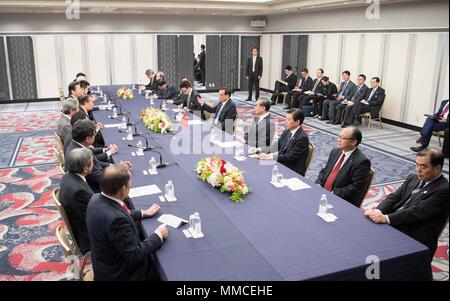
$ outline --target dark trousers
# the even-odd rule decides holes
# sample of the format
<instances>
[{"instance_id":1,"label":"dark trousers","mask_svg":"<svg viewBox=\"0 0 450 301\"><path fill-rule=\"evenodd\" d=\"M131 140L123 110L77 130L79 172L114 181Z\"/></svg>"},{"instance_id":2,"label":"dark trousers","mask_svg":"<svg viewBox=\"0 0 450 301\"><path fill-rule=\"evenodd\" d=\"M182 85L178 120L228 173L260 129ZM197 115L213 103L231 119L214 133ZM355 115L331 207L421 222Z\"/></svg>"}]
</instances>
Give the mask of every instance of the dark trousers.
<instances>
[{"instance_id":1,"label":"dark trousers","mask_svg":"<svg viewBox=\"0 0 450 301\"><path fill-rule=\"evenodd\" d=\"M346 104L338 103L335 108L334 119L335 122L342 122L341 117L342 117L342 113L345 109L346 111L347 106Z\"/></svg>"},{"instance_id":2,"label":"dark trousers","mask_svg":"<svg viewBox=\"0 0 450 301\"><path fill-rule=\"evenodd\" d=\"M430 118L427 118L421 131L420 132L421 136L423 140L422 146L427 147L428 147L433 131L443 131L447 129L449 124L445 123L441 123L437 121Z\"/></svg>"},{"instance_id":3,"label":"dark trousers","mask_svg":"<svg viewBox=\"0 0 450 301\"><path fill-rule=\"evenodd\" d=\"M204 69L200 69L201 75L201 81L203 86L205 86L206 74L206 70Z\"/></svg>"},{"instance_id":4,"label":"dark trousers","mask_svg":"<svg viewBox=\"0 0 450 301\"><path fill-rule=\"evenodd\" d=\"M444 133L444 137L443 142L442 152L444 155L444 157L448 158L449 156L449 143L448 139L449 135L449 129L447 128Z\"/></svg>"},{"instance_id":5,"label":"dark trousers","mask_svg":"<svg viewBox=\"0 0 450 301\"><path fill-rule=\"evenodd\" d=\"M248 99L252 99L253 86L255 86L255 97L257 101L259 97L259 82L258 75L254 72L250 72L248 82Z\"/></svg>"},{"instance_id":6,"label":"dark trousers","mask_svg":"<svg viewBox=\"0 0 450 301\"><path fill-rule=\"evenodd\" d=\"M322 113L322 109L323 111L322 105L325 99L323 98L325 97L317 96L312 100L313 104L313 112L314 116L323 114Z\"/></svg>"},{"instance_id":7,"label":"dark trousers","mask_svg":"<svg viewBox=\"0 0 450 301\"><path fill-rule=\"evenodd\" d=\"M330 100L326 99L328 100L324 100L323 105L322 116L322 120L328 120L326 119L334 120L336 111L336 106L340 103L336 100Z\"/></svg>"},{"instance_id":8,"label":"dark trousers","mask_svg":"<svg viewBox=\"0 0 450 301\"><path fill-rule=\"evenodd\" d=\"M301 108L301 105L304 97L307 96L307 95L302 92L296 92L292 94L292 98L290 106L290 108Z\"/></svg>"},{"instance_id":9,"label":"dark trousers","mask_svg":"<svg viewBox=\"0 0 450 301\"><path fill-rule=\"evenodd\" d=\"M318 96L314 94L310 95L306 95L302 97L300 104L300 108L302 108L304 106L310 105L314 103L314 100L321 97Z\"/></svg>"},{"instance_id":10,"label":"dark trousers","mask_svg":"<svg viewBox=\"0 0 450 301\"><path fill-rule=\"evenodd\" d=\"M275 87L274 92L271 98L272 103L276 103L280 92L289 92L289 89L287 85L285 85L278 81L275 82Z\"/></svg>"},{"instance_id":11,"label":"dark trousers","mask_svg":"<svg viewBox=\"0 0 450 301\"><path fill-rule=\"evenodd\" d=\"M352 124L359 118L359 113L361 109L361 107L360 103L355 103L351 106L349 106L347 105L344 110L345 111L344 116L342 122L347 125Z\"/></svg>"}]
</instances>

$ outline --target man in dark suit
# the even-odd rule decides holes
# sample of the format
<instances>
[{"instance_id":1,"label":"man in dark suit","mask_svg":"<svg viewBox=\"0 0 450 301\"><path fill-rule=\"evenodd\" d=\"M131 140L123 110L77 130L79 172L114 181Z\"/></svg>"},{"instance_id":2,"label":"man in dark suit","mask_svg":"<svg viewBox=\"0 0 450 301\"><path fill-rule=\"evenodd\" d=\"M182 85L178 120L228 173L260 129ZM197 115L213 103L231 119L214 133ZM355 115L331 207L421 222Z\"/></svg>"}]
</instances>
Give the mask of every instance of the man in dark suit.
<instances>
[{"instance_id":1,"label":"man in dark suit","mask_svg":"<svg viewBox=\"0 0 450 301\"><path fill-rule=\"evenodd\" d=\"M292 90L288 92L286 104L284 108L282 109L298 108L300 103L299 101L299 97L303 95L305 91L307 91L311 90L314 84L314 83L311 77L309 76L309 72L307 68L303 68L301 71L301 75L298 80L296 84Z\"/></svg>"},{"instance_id":2,"label":"man in dark suit","mask_svg":"<svg viewBox=\"0 0 450 301\"><path fill-rule=\"evenodd\" d=\"M297 76L293 73L291 65L287 65L284 69L285 76L284 80L277 80L275 83L274 93L273 94L271 100L272 105L276 104L280 92L288 92L292 90L294 88L297 81Z\"/></svg>"},{"instance_id":3,"label":"man in dark suit","mask_svg":"<svg viewBox=\"0 0 450 301\"><path fill-rule=\"evenodd\" d=\"M321 67L316 70L316 78L313 82L313 84L310 90L305 90L298 98L298 103L299 103L298 107L302 110L303 106L311 104L312 101L318 97L317 94L318 92L321 88L322 83L322 79L324 71Z\"/></svg>"},{"instance_id":4,"label":"man in dark suit","mask_svg":"<svg viewBox=\"0 0 450 301\"><path fill-rule=\"evenodd\" d=\"M66 135L71 132L72 128L70 121L71 117L76 113L79 111L79 102L77 99L73 98L66 98L62 103L62 112L59 120L58 120L56 133L61 139L64 142Z\"/></svg>"},{"instance_id":5,"label":"man in dark suit","mask_svg":"<svg viewBox=\"0 0 450 301\"><path fill-rule=\"evenodd\" d=\"M350 98L354 93L356 89L356 85L350 80L350 72L346 70L342 72L342 81L340 85L339 92L336 99L330 100L324 100L323 105L323 110L322 115L324 121L329 119L328 124L332 124L335 120L336 106L346 99ZM340 115L338 118L340 119Z\"/></svg>"},{"instance_id":6,"label":"man in dark suit","mask_svg":"<svg viewBox=\"0 0 450 301\"><path fill-rule=\"evenodd\" d=\"M156 91L158 88L157 84L156 75L155 75L153 70L151 69L147 69L145 72L145 74L149 80L149 83L145 86L145 90Z\"/></svg>"},{"instance_id":7,"label":"man in dark suit","mask_svg":"<svg viewBox=\"0 0 450 301\"><path fill-rule=\"evenodd\" d=\"M368 90L366 95L364 99L354 105L351 112L354 121L359 121L355 125L360 124L360 114L370 112L372 117L378 117L385 98L385 90L379 86L381 80L377 77L373 77L371 80L371 89Z\"/></svg>"},{"instance_id":8,"label":"man in dark suit","mask_svg":"<svg viewBox=\"0 0 450 301\"><path fill-rule=\"evenodd\" d=\"M322 105L324 100L332 100L336 99L337 93L337 88L335 84L331 82L327 76L323 76L322 79L322 84L318 89L316 96L313 100L313 113L315 118L322 119L322 115L323 107Z\"/></svg>"},{"instance_id":9,"label":"man in dark suit","mask_svg":"<svg viewBox=\"0 0 450 301\"><path fill-rule=\"evenodd\" d=\"M416 174L409 175L401 187L391 194L374 209L364 208L364 215L376 223L387 223L425 245L430 249L430 263L436 250L439 236L449 217L449 185L448 181L442 174L442 170L444 163L444 157L442 153L436 149L430 148L426 148L418 153L416 159Z\"/></svg>"},{"instance_id":10,"label":"man in dark suit","mask_svg":"<svg viewBox=\"0 0 450 301\"><path fill-rule=\"evenodd\" d=\"M444 137L443 141L442 152L445 158L449 158L449 129L447 128L444 132Z\"/></svg>"},{"instance_id":11,"label":"man in dark suit","mask_svg":"<svg viewBox=\"0 0 450 301\"><path fill-rule=\"evenodd\" d=\"M165 80L162 80L158 82L159 90L160 90L160 94L158 95L158 99L171 99L176 96L177 92L175 88L172 86L168 86L168 85Z\"/></svg>"},{"instance_id":12,"label":"man in dark suit","mask_svg":"<svg viewBox=\"0 0 450 301\"><path fill-rule=\"evenodd\" d=\"M359 105L360 101L364 99L369 89L365 84L366 77L364 74L360 74L357 79L358 84L356 89L354 93L350 99L342 101L336 108L335 120L338 121L344 110L344 115L342 119L342 126L340 127L345 127L352 124L355 126L359 126L361 124L354 118L355 116L351 113L354 105Z\"/></svg>"},{"instance_id":13,"label":"man in dark suit","mask_svg":"<svg viewBox=\"0 0 450 301\"><path fill-rule=\"evenodd\" d=\"M198 101L199 94L194 90L190 81L185 80L180 83L180 89L181 95L172 99L167 99L166 102L168 104L174 104L178 105L178 108L186 110L191 112L195 115L199 117L203 120L207 119L206 118L200 103Z\"/></svg>"},{"instance_id":14,"label":"man in dark suit","mask_svg":"<svg viewBox=\"0 0 450 301\"><path fill-rule=\"evenodd\" d=\"M202 81L201 81L203 86L205 86L206 74L206 66L205 62L206 58L205 45L202 44L201 47L201 51L199 55L199 62L198 64L200 69Z\"/></svg>"},{"instance_id":15,"label":"man in dark suit","mask_svg":"<svg viewBox=\"0 0 450 301\"><path fill-rule=\"evenodd\" d=\"M270 115L270 108L271 104L269 99L263 97L256 100L255 111L255 118L248 131L244 134L244 138L247 144L251 147L269 147L272 143L275 132L275 121Z\"/></svg>"},{"instance_id":16,"label":"man in dark suit","mask_svg":"<svg viewBox=\"0 0 450 301\"><path fill-rule=\"evenodd\" d=\"M96 126L96 133L95 140L93 146L96 147L103 147L105 146L105 142L103 136L101 132L101 129L103 129L103 124L99 122L96 121L94 117L92 112L94 109L94 103L96 99L96 95L93 93L89 95L84 95L79 98L80 110L80 111L85 112L86 116L92 121L95 122Z\"/></svg>"},{"instance_id":17,"label":"man in dark suit","mask_svg":"<svg viewBox=\"0 0 450 301\"><path fill-rule=\"evenodd\" d=\"M73 81L75 82L71 82L68 87L69 93L69 97L77 99L81 96L83 95L81 87L79 82Z\"/></svg>"},{"instance_id":18,"label":"man in dark suit","mask_svg":"<svg viewBox=\"0 0 450 301\"><path fill-rule=\"evenodd\" d=\"M303 113L300 109L290 109L287 113L285 118L286 128L277 142L268 147L252 148L249 150L249 154L260 153L258 157L261 160L275 160L280 163L301 175L304 176L306 171L306 161L308 153L309 139L305 131L303 130L302 125L305 117Z\"/></svg>"},{"instance_id":19,"label":"man in dark suit","mask_svg":"<svg viewBox=\"0 0 450 301\"><path fill-rule=\"evenodd\" d=\"M449 128L449 120L448 116L449 112L449 101L448 99L441 102L439 110L431 117L427 117L427 118L420 132L420 138L415 142L421 145L416 147L411 147L410 149L416 152L426 148L429 144L433 133L433 131L444 131Z\"/></svg>"},{"instance_id":20,"label":"man in dark suit","mask_svg":"<svg viewBox=\"0 0 450 301\"><path fill-rule=\"evenodd\" d=\"M144 216L153 216L160 210L159 205L154 205L144 212L136 211L131 211L124 201L128 196L131 186L131 174L128 169L118 165L113 165L104 170L101 183L101 194L93 195L87 207L86 222L90 240L94 277L95 281L131 281L160 280L159 276L151 259L154 252L161 247L162 243L168 236L168 231L165 225L160 226L145 239L141 239L138 222Z\"/></svg>"},{"instance_id":21,"label":"man in dark suit","mask_svg":"<svg viewBox=\"0 0 450 301\"><path fill-rule=\"evenodd\" d=\"M263 68L263 61L262 57L258 55L258 48L253 46L252 51L252 57L249 58L247 62L246 73L246 77L248 80L248 89L249 93L246 101L252 101L252 96L253 84L255 87L255 94L256 100L259 99L259 82L262 76Z\"/></svg>"},{"instance_id":22,"label":"man in dark suit","mask_svg":"<svg viewBox=\"0 0 450 301\"><path fill-rule=\"evenodd\" d=\"M323 187L327 190L332 192L355 206L360 206L359 202L364 196L364 188L367 184L369 178L371 163L369 160L357 147L362 141L362 134L358 128L351 126L341 130L338 140L337 148L333 149L330 154L327 162L320 172L318 177L315 183Z\"/></svg>"},{"instance_id":23,"label":"man in dark suit","mask_svg":"<svg viewBox=\"0 0 450 301\"><path fill-rule=\"evenodd\" d=\"M201 106L201 109L211 113L215 113L213 123L216 127L220 127L224 131L232 135L234 131L234 122L237 117L237 113L235 103L230 99L231 95L231 92L229 88L221 88L218 94L220 102L215 106L211 107L205 103L201 97L198 97L197 100Z\"/></svg>"},{"instance_id":24,"label":"man in dark suit","mask_svg":"<svg viewBox=\"0 0 450 301\"><path fill-rule=\"evenodd\" d=\"M93 195L93 191L86 182L86 176L91 173L93 166L93 154L88 148L78 148L72 150L65 158L65 165L68 171L63 176L61 180L60 187L59 198L62 206L67 214L72 232L82 254L86 254L90 249L89 237L88 234L85 220L86 216L86 209L91 196Z\"/></svg>"}]
</instances>

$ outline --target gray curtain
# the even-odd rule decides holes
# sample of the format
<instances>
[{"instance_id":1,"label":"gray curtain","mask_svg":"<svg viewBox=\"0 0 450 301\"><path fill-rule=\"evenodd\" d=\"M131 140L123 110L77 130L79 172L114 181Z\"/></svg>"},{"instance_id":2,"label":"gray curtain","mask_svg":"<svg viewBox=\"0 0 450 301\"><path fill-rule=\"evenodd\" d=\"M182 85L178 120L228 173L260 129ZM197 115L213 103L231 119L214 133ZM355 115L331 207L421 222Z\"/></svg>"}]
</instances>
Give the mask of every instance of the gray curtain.
<instances>
[{"instance_id":1,"label":"gray curtain","mask_svg":"<svg viewBox=\"0 0 450 301\"><path fill-rule=\"evenodd\" d=\"M4 44L4 38L0 36L0 101L9 100L10 100L8 82L7 76L6 55Z\"/></svg>"},{"instance_id":2,"label":"gray curtain","mask_svg":"<svg viewBox=\"0 0 450 301\"><path fill-rule=\"evenodd\" d=\"M177 81L173 84L175 84L177 89L180 82L181 77L188 77L193 84L194 80L194 67L193 63L194 59L193 46L193 35L183 35L178 37L178 45L179 63L179 67Z\"/></svg>"},{"instance_id":3,"label":"gray curtain","mask_svg":"<svg viewBox=\"0 0 450 301\"><path fill-rule=\"evenodd\" d=\"M283 53L282 60L283 68L287 65L291 65L293 71L297 76L300 74L300 70L306 67L307 59L308 39L308 35L283 35ZM283 77L284 75L284 70L280 70Z\"/></svg>"},{"instance_id":4,"label":"gray curtain","mask_svg":"<svg viewBox=\"0 0 450 301\"><path fill-rule=\"evenodd\" d=\"M247 61L251 56L252 48L256 46L260 50L260 36L241 36L241 51L240 74L240 88L243 92L248 89L248 81L246 78L246 71ZM270 61L270 58L263 58L263 74L264 72L264 63Z\"/></svg>"},{"instance_id":5,"label":"gray curtain","mask_svg":"<svg viewBox=\"0 0 450 301\"><path fill-rule=\"evenodd\" d=\"M238 70L239 40L239 36L235 35L225 35L221 36L220 43L220 87L228 87L234 90L234 89L238 88Z\"/></svg>"},{"instance_id":6,"label":"gray curtain","mask_svg":"<svg viewBox=\"0 0 450 301\"><path fill-rule=\"evenodd\" d=\"M169 85L175 85L179 81L178 70L179 63L178 46L178 37L175 35L157 35L158 66L159 70L163 71L165 75L166 80Z\"/></svg>"},{"instance_id":7,"label":"gray curtain","mask_svg":"<svg viewBox=\"0 0 450 301\"><path fill-rule=\"evenodd\" d=\"M207 35L206 38L206 50L205 48L206 54L205 62L206 76L206 89L216 90L220 88L220 38L218 35Z\"/></svg>"},{"instance_id":8,"label":"gray curtain","mask_svg":"<svg viewBox=\"0 0 450 301\"><path fill-rule=\"evenodd\" d=\"M37 99L37 89L35 71L34 57L33 46L31 37L7 37L7 42L9 63L11 80L12 87L13 99L17 100L30 99Z\"/></svg>"}]
</instances>

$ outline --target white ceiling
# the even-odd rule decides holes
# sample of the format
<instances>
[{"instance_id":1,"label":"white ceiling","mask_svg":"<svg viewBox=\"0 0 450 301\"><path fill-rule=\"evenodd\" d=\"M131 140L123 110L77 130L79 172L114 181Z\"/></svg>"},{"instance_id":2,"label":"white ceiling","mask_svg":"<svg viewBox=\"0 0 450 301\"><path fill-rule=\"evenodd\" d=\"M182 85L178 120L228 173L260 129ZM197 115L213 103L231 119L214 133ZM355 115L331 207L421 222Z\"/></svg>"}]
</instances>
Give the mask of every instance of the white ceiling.
<instances>
[{"instance_id":1,"label":"white ceiling","mask_svg":"<svg viewBox=\"0 0 450 301\"><path fill-rule=\"evenodd\" d=\"M366 0L302 0L298 1L288 0L196 0L192 1L172 0L166 0L162 1L154 0L134 0L130 1L104 0L71 0L71 2L80 4L80 14L156 14L179 15L215 15L238 16L258 16L288 14L299 13L330 9L342 9L348 7L365 6L369 5ZM62 0L53 0L49 1L33 0L27 0L10 1L0 0L0 13L64 13L69 5ZM380 0L382 6L389 3L406 2L412 2L420 0Z\"/></svg>"}]
</instances>

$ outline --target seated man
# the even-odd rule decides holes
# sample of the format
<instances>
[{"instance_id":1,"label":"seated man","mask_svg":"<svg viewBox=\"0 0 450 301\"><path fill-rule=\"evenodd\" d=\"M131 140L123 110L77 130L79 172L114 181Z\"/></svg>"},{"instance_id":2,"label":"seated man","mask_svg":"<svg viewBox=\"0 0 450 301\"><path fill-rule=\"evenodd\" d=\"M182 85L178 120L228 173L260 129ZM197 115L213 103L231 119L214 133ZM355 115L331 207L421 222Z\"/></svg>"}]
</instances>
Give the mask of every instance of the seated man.
<instances>
[{"instance_id":1,"label":"seated man","mask_svg":"<svg viewBox=\"0 0 450 301\"><path fill-rule=\"evenodd\" d=\"M69 93L69 98L79 99L79 97L83 95L83 91L80 86L80 82L71 82L68 87Z\"/></svg>"},{"instance_id":2,"label":"seated man","mask_svg":"<svg viewBox=\"0 0 450 301\"><path fill-rule=\"evenodd\" d=\"M442 152L445 158L449 158L449 129L447 128L444 132L444 137L443 141Z\"/></svg>"},{"instance_id":3,"label":"seated man","mask_svg":"<svg viewBox=\"0 0 450 301\"><path fill-rule=\"evenodd\" d=\"M416 159L416 174L409 175L401 187L391 194L374 209L363 208L365 215L374 222L388 224L415 239L428 247L431 262L437 247L438 239L441 231L445 225L449 216L449 185L448 181L442 174L442 169L444 165L444 158L441 152L432 148L426 148L418 153Z\"/></svg>"},{"instance_id":4,"label":"seated man","mask_svg":"<svg viewBox=\"0 0 450 301\"><path fill-rule=\"evenodd\" d=\"M306 171L306 161L308 153L309 139L305 131L303 130L302 125L305 117L303 113L300 109L291 109L287 112L285 120L286 127L278 141L273 144L269 147L249 148L249 154L260 153L258 157L261 160L275 160L280 163L301 175L304 176Z\"/></svg>"},{"instance_id":5,"label":"seated man","mask_svg":"<svg viewBox=\"0 0 450 301\"><path fill-rule=\"evenodd\" d=\"M89 237L88 234L85 220L86 216L86 209L91 196L93 195L93 191L86 182L86 176L91 173L93 166L93 154L89 149L83 148L78 148L72 150L65 159L65 165L68 171L63 176L61 180L59 196L60 202L67 214L74 237L82 254L86 254L90 249Z\"/></svg>"},{"instance_id":6,"label":"seated man","mask_svg":"<svg viewBox=\"0 0 450 301\"><path fill-rule=\"evenodd\" d=\"M91 94L90 88L90 84L89 82L85 80L81 80L80 83L80 87L82 91L82 95L86 95Z\"/></svg>"},{"instance_id":7,"label":"seated man","mask_svg":"<svg viewBox=\"0 0 450 301\"><path fill-rule=\"evenodd\" d=\"M180 83L180 89L181 95L178 97L175 96L173 99L167 99L166 102L168 104L176 104L180 108L190 112L204 120L206 119L200 103L198 101L199 94L194 90L190 81L185 80Z\"/></svg>"},{"instance_id":8,"label":"seated man","mask_svg":"<svg viewBox=\"0 0 450 301\"><path fill-rule=\"evenodd\" d=\"M285 76L284 80L276 80L275 85L274 92L271 99L271 105L276 104L278 97L280 92L287 92L291 91L294 87L297 81L297 77L292 71L292 67L289 65L287 65L284 70L286 76Z\"/></svg>"},{"instance_id":9,"label":"seated man","mask_svg":"<svg viewBox=\"0 0 450 301\"><path fill-rule=\"evenodd\" d=\"M360 124L352 113L354 105L359 106L360 101L365 98L366 94L369 89L365 84L366 76L363 74L359 74L357 80L358 85L354 93L349 100L345 99L336 107L335 121L339 119L344 110L344 115L341 121L343 127L350 125L359 126Z\"/></svg>"},{"instance_id":10,"label":"seated man","mask_svg":"<svg viewBox=\"0 0 450 301\"><path fill-rule=\"evenodd\" d=\"M313 100L313 113L315 118L322 119L321 115L323 110L322 102L326 100L330 101L331 100L335 100L337 95L337 88L335 84L331 82L330 83L329 77L323 75L322 79L322 83L318 90L316 94L316 96Z\"/></svg>"},{"instance_id":11,"label":"seated man","mask_svg":"<svg viewBox=\"0 0 450 301\"><path fill-rule=\"evenodd\" d=\"M442 100L439 110L431 117L427 117L427 118L420 133L421 137L415 142L421 145L419 146L409 148L415 152L425 149L429 144L434 130L435 131L445 131L449 126L449 121L448 117L449 111L449 100Z\"/></svg>"},{"instance_id":12,"label":"seated man","mask_svg":"<svg viewBox=\"0 0 450 301\"><path fill-rule=\"evenodd\" d=\"M282 109L298 108L300 103L298 98L303 95L305 91L309 91L313 87L314 83L312 79L309 75L309 72L307 68L303 68L301 71L301 75L298 80L296 84L292 90L288 92L287 100L286 102L286 106Z\"/></svg>"},{"instance_id":13,"label":"seated man","mask_svg":"<svg viewBox=\"0 0 450 301\"><path fill-rule=\"evenodd\" d=\"M357 128L352 126L344 129L340 132L337 144L338 148L333 149L330 154L327 162L320 172L316 182L320 186L344 199L350 203L359 206L358 202L363 198L365 192L363 188L365 187L369 178L371 163L369 160L357 147L362 141L362 136L361 131Z\"/></svg>"},{"instance_id":14,"label":"seated man","mask_svg":"<svg viewBox=\"0 0 450 301\"><path fill-rule=\"evenodd\" d=\"M255 110L255 118L248 131L244 134L244 138L247 144L251 147L269 147L272 143L275 132L275 121L270 115L270 109L271 105L269 99L261 97L256 101Z\"/></svg>"},{"instance_id":15,"label":"seated man","mask_svg":"<svg viewBox=\"0 0 450 301\"><path fill-rule=\"evenodd\" d=\"M379 86L381 80L377 77L373 77L371 80L371 89L368 90L366 95L364 99L363 99L358 103L354 105L352 109L351 114L353 116L353 120L360 122L360 114L370 112L372 117L378 117L385 98L385 90Z\"/></svg>"},{"instance_id":16,"label":"seated man","mask_svg":"<svg viewBox=\"0 0 450 301\"><path fill-rule=\"evenodd\" d=\"M346 70L342 72L342 81L340 85L339 92L336 99L330 100L324 100L323 105L322 117L325 121L329 119L328 124L332 124L335 120L336 109L337 105L354 94L355 89L356 91L356 86L350 79L350 72ZM339 117L340 121L340 115Z\"/></svg>"},{"instance_id":17,"label":"seated man","mask_svg":"<svg viewBox=\"0 0 450 301\"><path fill-rule=\"evenodd\" d=\"M151 69L147 69L145 72L145 74L149 80L149 82L146 86L145 84L145 90L154 91L155 91L158 89L156 77L153 70Z\"/></svg>"},{"instance_id":18,"label":"seated man","mask_svg":"<svg viewBox=\"0 0 450 301\"><path fill-rule=\"evenodd\" d=\"M303 106L310 105L313 101L315 99L320 96L317 95L317 94L321 87L324 70L322 68L318 68L316 71L316 78L313 82L313 84L310 90L308 90L304 91L303 95L300 95L298 101L299 99L299 105L298 107L302 110Z\"/></svg>"},{"instance_id":19,"label":"seated man","mask_svg":"<svg viewBox=\"0 0 450 301\"><path fill-rule=\"evenodd\" d=\"M105 169L101 182L101 194L96 194L92 196L87 208L86 222L90 240L94 277L96 281L131 281L160 280L150 256L162 245L164 239L168 238L168 231L165 225L161 225L145 239L140 236L138 222L141 218L154 216L160 209L159 205L155 204L145 211L131 211L124 201L128 196L131 186L131 172L126 168L119 165L113 165Z\"/></svg>"},{"instance_id":20,"label":"seated man","mask_svg":"<svg viewBox=\"0 0 450 301\"><path fill-rule=\"evenodd\" d=\"M231 92L229 88L220 88L218 95L219 99L219 103L213 107L211 107L205 103L205 101L200 97L197 98L198 103L201 105L201 109L211 113L215 113L213 123L216 127L220 127L224 131L232 135L234 131L234 122L237 117L236 105L234 103L230 98Z\"/></svg>"},{"instance_id":21,"label":"seated man","mask_svg":"<svg viewBox=\"0 0 450 301\"><path fill-rule=\"evenodd\" d=\"M177 93L175 88L171 86L168 86L168 85L165 80L162 80L158 82L158 83L160 94L158 95L158 99L171 99L176 96Z\"/></svg>"},{"instance_id":22,"label":"seated man","mask_svg":"<svg viewBox=\"0 0 450 301\"><path fill-rule=\"evenodd\" d=\"M92 93L89 95L84 95L79 98L80 107L80 111L85 112L86 116L92 121L95 122L96 126L96 133L95 140L93 145L96 147L103 147L105 146L105 142L102 133L101 134L101 129L103 129L103 124L99 122L96 121L94 117L92 112L94 109L94 103L96 99L96 94Z\"/></svg>"},{"instance_id":23,"label":"seated man","mask_svg":"<svg viewBox=\"0 0 450 301\"><path fill-rule=\"evenodd\" d=\"M59 120L58 120L56 133L61 139L64 142L66 135L71 132L72 128L70 121L72 116L79 111L79 102L77 99L73 98L66 98L62 103L62 113Z\"/></svg>"}]
</instances>

